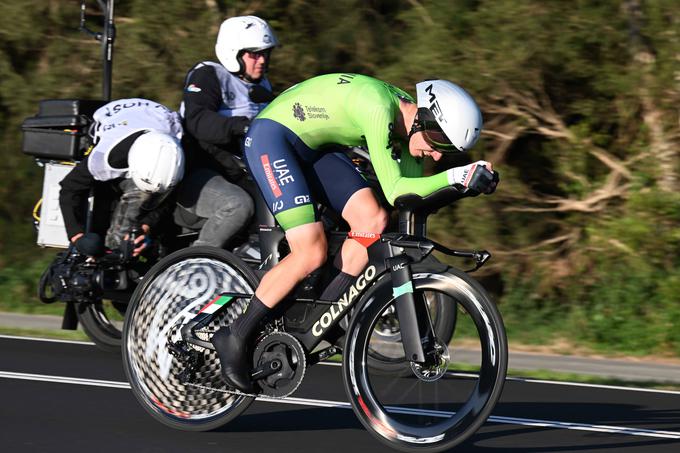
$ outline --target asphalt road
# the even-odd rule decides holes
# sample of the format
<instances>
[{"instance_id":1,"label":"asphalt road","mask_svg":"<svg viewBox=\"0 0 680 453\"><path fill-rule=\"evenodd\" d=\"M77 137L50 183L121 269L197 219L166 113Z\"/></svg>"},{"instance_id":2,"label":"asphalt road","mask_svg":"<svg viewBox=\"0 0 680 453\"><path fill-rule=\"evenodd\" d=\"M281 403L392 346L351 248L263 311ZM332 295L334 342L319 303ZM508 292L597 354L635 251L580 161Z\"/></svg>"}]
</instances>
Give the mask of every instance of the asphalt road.
<instances>
[{"instance_id":1,"label":"asphalt road","mask_svg":"<svg viewBox=\"0 0 680 453\"><path fill-rule=\"evenodd\" d=\"M218 431L197 433L175 431L156 422L138 405L125 381L120 357L102 352L88 344L1 337L0 342L0 448L7 452L226 452L391 452L366 432L347 407L339 366L323 365L312 367L301 387L292 398L276 402L257 401L238 419ZM478 433L454 451L495 452L680 452L680 392L645 391L620 388L518 380L508 380L502 398L491 418Z\"/></svg>"},{"instance_id":2,"label":"asphalt road","mask_svg":"<svg viewBox=\"0 0 680 453\"><path fill-rule=\"evenodd\" d=\"M525 370L547 370L555 372L569 373L621 380L622 381L671 383L680 384L680 363L662 363L643 358L636 360L629 360L597 358L563 355L520 352L510 349L509 368L519 373ZM62 320L60 316L39 315L31 315L15 313L0 312L0 327L56 330L60 330ZM456 347L456 361L479 363L478 353L471 351L467 351L463 348Z\"/></svg>"}]
</instances>

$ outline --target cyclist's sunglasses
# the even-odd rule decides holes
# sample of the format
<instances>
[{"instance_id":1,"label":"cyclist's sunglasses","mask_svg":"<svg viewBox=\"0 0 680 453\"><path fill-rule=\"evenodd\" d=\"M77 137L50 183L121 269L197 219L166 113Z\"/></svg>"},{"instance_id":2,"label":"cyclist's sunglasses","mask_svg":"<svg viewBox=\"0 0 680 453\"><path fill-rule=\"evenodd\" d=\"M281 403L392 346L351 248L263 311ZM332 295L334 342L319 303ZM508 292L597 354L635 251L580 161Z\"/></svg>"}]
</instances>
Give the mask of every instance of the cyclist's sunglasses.
<instances>
[{"instance_id":1,"label":"cyclist's sunglasses","mask_svg":"<svg viewBox=\"0 0 680 453\"><path fill-rule=\"evenodd\" d=\"M460 150L454 145L450 141L437 122L432 113L429 109L421 107L418 111L416 119L416 124L414 124L414 132L423 132L424 140L431 146L437 150L443 152L460 152Z\"/></svg>"}]
</instances>

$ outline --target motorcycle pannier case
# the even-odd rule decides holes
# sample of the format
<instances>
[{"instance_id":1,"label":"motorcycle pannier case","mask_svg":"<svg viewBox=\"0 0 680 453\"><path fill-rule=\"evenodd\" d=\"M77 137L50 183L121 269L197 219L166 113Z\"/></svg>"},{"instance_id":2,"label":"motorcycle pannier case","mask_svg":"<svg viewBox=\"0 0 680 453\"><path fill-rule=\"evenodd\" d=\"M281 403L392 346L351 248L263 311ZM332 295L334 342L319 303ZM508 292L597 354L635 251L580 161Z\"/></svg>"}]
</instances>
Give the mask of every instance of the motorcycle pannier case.
<instances>
[{"instance_id":1,"label":"motorcycle pannier case","mask_svg":"<svg viewBox=\"0 0 680 453\"><path fill-rule=\"evenodd\" d=\"M63 161L80 161L91 142L87 134L93 112L106 103L105 101L89 100L67 100L53 99L40 101L39 112L36 116L25 119L22 125L23 137L22 151L27 154L39 158Z\"/></svg>"}]
</instances>

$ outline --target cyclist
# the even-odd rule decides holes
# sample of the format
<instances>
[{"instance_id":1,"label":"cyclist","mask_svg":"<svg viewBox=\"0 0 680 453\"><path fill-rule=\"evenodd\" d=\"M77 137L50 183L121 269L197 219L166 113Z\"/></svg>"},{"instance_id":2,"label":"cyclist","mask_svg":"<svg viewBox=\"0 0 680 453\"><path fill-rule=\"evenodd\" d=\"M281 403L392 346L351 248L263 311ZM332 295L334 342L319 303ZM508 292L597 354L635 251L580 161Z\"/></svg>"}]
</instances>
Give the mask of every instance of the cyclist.
<instances>
[{"instance_id":1,"label":"cyclist","mask_svg":"<svg viewBox=\"0 0 680 453\"><path fill-rule=\"evenodd\" d=\"M59 201L69 239L86 255L96 255L103 252L103 246L116 249L131 229L140 225L144 233L136 239L135 256L142 252L148 243L147 237L152 229L161 223L164 213L171 214L172 202L164 202L166 197L182 178L184 171L184 154L180 143L182 129L179 115L161 104L143 98L133 98L113 101L99 108L94 114L93 133L95 144L92 150L61 182ZM90 192L99 183L105 183L106 188L112 189L118 198L104 242L97 233L86 234L86 208ZM108 221L108 218L93 220Z\"/></svg>"},{"instance_id":2,"label":"cyclist","mask_svg":"<svg viewBox=\"0 0 680 453\"><path fill-rule=\"evenodd\" d=\"M387 225L388 215L344 153L323 151L326 145L337 144L368 147L370 158L382 190L390 204L402 194L413 193L424 196L449 185L456 185L465 190L488 193L495 191L498 178L489 162L480 161L427 177L422 177L422 157L430 157L438 161L444 151L467 151L477 142L482 126L482 117L478 107L470 95L457 85L441 79L417 83L417 102L403 90L371 77L353 74L329 74L310 79L292 87L275 99L252 123L245 140L245 155L249 169L276 219L286 233L290 253L263 277L246 311L229 326L220 328L211 339L220 357L223 377L228 384L243 391L251 391L247 353L248 342L261 319L306 276L325 262L327 244L322 223L318 221L315 202L321 201L340 213L354 232L381 233ZM336 264L340 272L325 290L319 299L335 301L346 291L368 262L366 249L356 241L345 241Z\"/></svg>"},{"instance_id":3,"label":"cyclist","mask_svg":"<svg viewBox=\"0 0 680 453\"><path fill-rule=\"evenodd\" d=\"M255 16L240 16L226 19L220 27L215 48L219 62L205 61L196 64L187 74L180 112L187 133L184 140L190 171L178 190L178 206L175 212L175 222L181 226L201 230L195 245L208 245L223 247L231 237L246 225L254 212L253 200L242 187L245 183L245 169L236 156L242 156L242 142L251 120L263 109L272 98L271 87L266 75L270 54L278 42L267 22Z\"/></svg>"}]
</instances>

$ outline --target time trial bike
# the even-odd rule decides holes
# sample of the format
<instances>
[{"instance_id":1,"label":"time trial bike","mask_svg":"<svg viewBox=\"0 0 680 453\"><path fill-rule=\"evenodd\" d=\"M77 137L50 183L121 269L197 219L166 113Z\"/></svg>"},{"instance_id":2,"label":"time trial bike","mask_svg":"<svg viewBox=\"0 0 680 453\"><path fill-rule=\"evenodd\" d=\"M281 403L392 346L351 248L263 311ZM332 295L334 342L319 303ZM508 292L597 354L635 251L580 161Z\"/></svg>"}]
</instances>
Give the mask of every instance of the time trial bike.
<instances>
[{"instance_id":1,"label":"time trial bike","mask_svg":"<svg viewBox=\"0 0 680 453\"><path fill-rule=\"evenodd\" d=\"M479 268L490 258L489 252L453 250L424 237L427 215L471 193L450 186L429 196L406 195L396 200L400 223L410 224L415 234L350 232L346 235L367 247L369 264L337 302L304 298L305 289L314 286L313 275L304 280L263 327L253 344L251 377L259 391L249 395L226 386L221 379L217 355L209 339L220 326L228 325L245 310L259 282L259 275L239 257L221 249L194 247L176 252L159 261L147 274L131 298L123 333L124 368L135 397L153 418L173 428L196 431L216 429L240 415L256 398L285 398L296 392L309 368L341 352L345 392L357 417L370 433L389 446L406 451L441 451L455 446L473 434L489 416L501 394L507 367L507 342L501 315L482 286L462 271L433 259L432 251L473 260ZM452 342L438 338L427 303L440 295L457 309L457 324ZM409 373L384 374L379 365L383 356L398 357L408 365ZM385 317L393 312L400 334L400 342L386 342L381 332ZM349 317L342 348L336 346L339 322Z\"/></svg>"}]
</instances>

